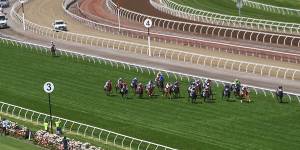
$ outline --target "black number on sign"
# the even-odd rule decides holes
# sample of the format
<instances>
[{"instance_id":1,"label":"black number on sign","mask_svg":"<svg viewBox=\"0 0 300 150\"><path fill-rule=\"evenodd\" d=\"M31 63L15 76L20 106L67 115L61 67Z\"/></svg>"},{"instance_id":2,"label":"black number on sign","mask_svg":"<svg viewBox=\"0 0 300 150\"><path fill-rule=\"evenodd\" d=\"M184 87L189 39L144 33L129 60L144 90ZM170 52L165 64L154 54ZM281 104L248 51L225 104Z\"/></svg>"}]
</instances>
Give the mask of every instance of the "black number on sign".
<instances>
[{"instance_id":1,"label":"black number on sign","mask_svg":"<svg viewBox=\"0 0 300 150\"><path fill-rule=\"evenodd\" d=\"M45 90L50 91L51 91L52 88L50 83L47 83L47 87L49 87Z\"/></svg>"},{"instance_id":2,"label":"black number on sign","mask_svg":"<svg viewBox=\"0 0 300 150\"><path fill-rule=\"evenodd\" d=\"M146 25L149 26L150 26L150 21L147 21Z\"/></svg>"}]
</instances>

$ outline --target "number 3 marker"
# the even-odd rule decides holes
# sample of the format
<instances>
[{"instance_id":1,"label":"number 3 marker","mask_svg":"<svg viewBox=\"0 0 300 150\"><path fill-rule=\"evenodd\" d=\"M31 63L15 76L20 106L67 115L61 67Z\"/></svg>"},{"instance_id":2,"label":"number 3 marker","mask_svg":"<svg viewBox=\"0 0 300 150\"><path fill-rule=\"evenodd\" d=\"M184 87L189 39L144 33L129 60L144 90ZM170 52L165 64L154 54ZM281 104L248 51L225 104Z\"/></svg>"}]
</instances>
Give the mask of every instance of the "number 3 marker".
<instances>
[{"instance_id":1,"label":"number 3 marker","mask_svg":"<svg viewBox=\"0 0 300 150\"><path fill-rule=\"evenodd\" d=\"M44 85L44 91L47 93L52 93L54 90L54 84L51 82L46 82Z\"/></svg>"}]
</instances>

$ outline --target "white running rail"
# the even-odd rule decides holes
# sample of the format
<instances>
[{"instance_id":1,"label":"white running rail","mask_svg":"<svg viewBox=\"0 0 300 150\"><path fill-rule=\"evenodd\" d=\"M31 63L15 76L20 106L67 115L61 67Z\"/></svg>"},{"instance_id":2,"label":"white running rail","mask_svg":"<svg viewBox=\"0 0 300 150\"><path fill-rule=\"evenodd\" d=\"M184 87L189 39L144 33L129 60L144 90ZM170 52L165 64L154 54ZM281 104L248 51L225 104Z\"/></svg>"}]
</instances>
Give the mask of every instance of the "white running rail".
<instances>
[{"instance_id":1,"label":"white running rail","mask_svg":"<svg viewBox=\"0 0 300 150\"><path fill-rule=\"evenodd\" d=\"M98 140L98 141L102 141L106 143L106 144L111 143L111 144L120 146L125 149L136 150L176 150L176 149L162 145L150 142L132 137L111 131L105 129L74 121L60 117L56 116L52 116L52 120L60 120L63 125L62 127L63 131L74 132L77 134L83 135L84 137L88 136ZM10 104L0 101L0 112L9 115L19 118L25 119L30 121L33 123L42 124L50 120L50 116L47 114L39 112L33 110L18 106Z\"/></svg>"},{"instance_id":2,"label":"white running rail","mask_svg":"<svg viewBox=\"0 0 300 150\"><path fill-rule=\"evenodd\" d=\"M158 57L165 59L169 59L173 61L182 61L188 63L197 64L213 68L226 69L234 71L244 72L253 74L257 74L262 76L266 76L287 79L296 80L300 80L300 70L269 65L264 64L254 63L243 61L239 61L231 59L216 57L204 55L172 49L152 46L151 49L151 56ZM148 45L122 41L104 38L92 36L78 34L69 32L56 32L50 28L41 26L31 22L25 19L26 25L26 30L42 36L48 37L60 40L70 41L79 43L83 45L87 45L108 48L115 50L120 50L142 54L148 55ZM18 20L22 21L22 17L13 10L16 8L12 8L12 14Z\"/></svg>"},{"instance_id":3,"label":"white running rail","mask_svg":"<svg viewBox=\"0 0 300 150\"><path fill-rule=\"evenodd\" d=\"M295 34L295 35L299 34L300 30L300 24L275 21L259 19L244 17L234 16L221 14L193 8L185 5L179 4L170 0L159 0L160 7L162 7L166 9L162 9L158 8L160 10L171 15L189 20L208 23L210 24L214 24L224 26L235 27L240 28L244 28L256 30L272 32L277 32L285 34ZM153 5L156 9L158 5ZM159 1L157 0L149 0L152 1Z\"/></svg>"},{"instance_id":4,"label":"white running rail","mask_svg":"<svg viewBox=\"0 0 300 150\"><path fill-rule=\"evenodd\" d=\"M89 55L81 53L75 52L69 50L57 49L58 53L74 59L80 59L84 61L87 61L91 63L98 63L107 65L111 65L111 67L121 68L130 70L135 71L139 73L146 73L156 75L157 72L161 72L163 73L169 78L173 76L176 80L181 80L181 81L185 80L190 81L193 79L199 79L203 81L209 77L198 76L171 71L168 70L151 67L136 64L110 59L105 58L97 56ZM50 56L50 46L46 46L32 43L28 42L19 41L0 37L0 42L2 42L6 44L11 44L11 45L30 49L39 52L44 53L48 53ZM263 88L251 85L246 85L249 87L257 94L260 92L264 94L264 96L270 96L275 97L275 90L271 89ZM290 101L295 100L296 100L300 103L300 93L286 92L285 93L288 97ZM218 88L220 85L231 84L231 82L222 80L215 79L209 78L216 84Z\"/></svg>"},{"instance_id":5,"label":"white running rail","mask_svg":"<svg viewBox=\"0 0 300 150\"><path fill-rule=\"evenodd\" d=\"M298 36L279 34L274 33L270 33L259 31L241 29L211 25L202 24L198 23L199 24L187 22L177 21L146 15L126 9L121 7L120 10L120 15L126 18L126 19L142 23L146 18L150 18L153 22L153 26L156 26L171 30L176 30L189 32L197 34L211 35L219 37L226 37L238 39L247 40L266 43L272 43L289 46L295 46L300 47L300 37ZM108 8L116 14L117 14L117 7L115 3L111 0L106 0L106 4ZM150 0L153 6L162 11L166 8L157 3L152 0Z\"/></svg>"},{"instance_id":6,"label":"white running rail","mask_svg":"<svg viewBox=\"0 0 300 150\"><path fill-rule=\"evenodd\" d=\"M274 13L276 13L284 15L295 15L300 16L300 10L298 9L294 9L290 8L282 7L266 4L261 3L248 0L244 0L244 5L254 8L259 9L263 9L261 10L268 11ZM231 0L235 2L237 1L235 0Z\"/></svg>"}]
</instances>

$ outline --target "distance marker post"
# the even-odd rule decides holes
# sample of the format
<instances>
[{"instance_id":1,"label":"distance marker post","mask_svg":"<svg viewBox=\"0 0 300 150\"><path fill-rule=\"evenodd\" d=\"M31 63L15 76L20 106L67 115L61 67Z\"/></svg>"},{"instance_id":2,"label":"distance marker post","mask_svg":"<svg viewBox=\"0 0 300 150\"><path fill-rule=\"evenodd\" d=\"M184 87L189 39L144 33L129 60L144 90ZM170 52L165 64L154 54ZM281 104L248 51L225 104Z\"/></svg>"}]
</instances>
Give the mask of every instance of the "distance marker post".
<instances>
[{"instance_id":1,"label":"distance marker post","mask_svg":"<svg viewBox=\"0 0 300 150\"><path fill-rule=\"evenodd\" d=\"M150 29L152 26L152 20L150 19L146 19L144 22L144 26L147 28L148 32L148 56L151 56L151 44L150 41L151 43L150 38Z\"/></svg>"},{"instance_id":2,"label":"distance marker post","mask_svg":"<svg viewBox=\"0 0 300 150\"><path fill-rule=\"evenodd\" d=\"M54 90L54 84L51 82L47 82L43 85L45 86L43 87L45 92L48 94L49 109L50 120L49 118L50 126L50 133L53 133L53 130L52 123L53 125L52 121L52 117L51 102L51 94Z\"/></svg>"}]
</instances>

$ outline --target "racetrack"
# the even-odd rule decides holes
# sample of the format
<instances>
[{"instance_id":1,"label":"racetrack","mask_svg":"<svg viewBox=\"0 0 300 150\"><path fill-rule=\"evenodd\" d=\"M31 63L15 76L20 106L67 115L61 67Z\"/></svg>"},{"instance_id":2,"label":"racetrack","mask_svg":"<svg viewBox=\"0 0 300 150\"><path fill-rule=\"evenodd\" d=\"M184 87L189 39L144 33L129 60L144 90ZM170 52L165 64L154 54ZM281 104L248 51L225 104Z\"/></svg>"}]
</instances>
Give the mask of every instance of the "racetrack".
<instances>
[{"instance_id":1,"label":"racetrack","mask_svg":"<svg viewBox=\"0 0 300 150\"><path fill-rule=\"evenodd\" d=\"M118 52L114 52L114 54L108 51L104 51L94 47L90 48L84 48L83 46L79 46L82 48L76 48L72 45L72 49L80 51L84 51L86 53L91 53L97 55L104 55L107 57L116 58L137 63L156 66L160 68L170 69L175 71L182 72L187 72L193 74L207 76L222 79L229 80L229 81L236 77L242 79L244 83L260 86L264 87L273 88L280 84L286 85L288 90L294 91L298 91L298 85L297 81L289 81L272 78L263 77L250 75L249 74L233 72L220 69L211 69L204 67L184 63L164 61L160 59L144 57L131 54L123 54L116 56ZM67 21L71 32L74 31L84 34L88 34L98 36L105 36L120 39L124 39L128 40L127 38L114 36L110 34L95 31L73 20L69 17L64 15L64 13L61 7L61 0L49 1L51 0L37 1L39 0L34 0L26 5L26 18L39 24L44 25L50 27L54 19L58 19L62 18ZM296 65L272 61L266 61L266 60L249 57L245 57L233 55L223 54L225 53L212 52L207 50L191 49L193 48L182 47L183 49L199 53L203 53L209 55L219 56L241 60L248 60L254 62L258 62L268 64L272 64L280 66L289 67L293 67L297 68L300 66ZM167 47L177 47L179 46L160 44ZM137 42L146 42L142 40L128 39ZM71 45L64 42L62 42L63 45ZM78 45L75 47L79 47Z\"/></svg>"},{"instance_id":2,"label":"racetrack","mask_svg":"<svg viewBox=\"0 0 300 150\"><path fill-rule=\"evenodd\" d=\"M217 41L214 43L204 42L201 44L206 45L213 47L220 48L229 47L235 51L232 53L239 53L243 54L250 52L256 53L256 50L253 48L262 47L261 51L262 51L266 50L265 52L256 55L256 54L253 56L259 57L264 54L264 58L273 58L274 54L278 59L278 56L281 56L286 55L286 57L290 57L289 54L293 55L296 54L300 54L299 48L290 48L292 47L286 48L287 47L283 48L279 45L275 47L271 45L266 46L268 45L261 46L261 44L257 44L257 42L252 42L240 40L235 41L219 40L214 39L210 38L209 41ZM90 19L101 23L102 23L104 19L105 21L109 20L109 22L117 22L116 18L118 18L116 16L112 15L110 11L108 12L105 6L105 0L84 0L86 1L80 1L79 3L79 7L80 11L84 14L84 17L86 17ZM122 27L138 29L142 30L141 25L137 23L132 21L128 21L127 19L121 19L121 23ZM199 38L199 36L197 37L189 35L185 33L180 32L173 30L172 29L172 33L171 32L167 30L163 30L159 28L155 27L154 29L150 29L162 33L175 34L185 37ZM247 49L248 48L243 49L235 47L221 45L216 43L224 43L236 45L241 46L239 45L244 45L249 48ZM145 5L143 1L139 1L138 4L143 3L143 4L136 6L143 6ZM283 52L286 54L278 54L274 53L277 51L279 52ZM266 51L270 50L273 52L268 52ZM130 5L131 10L133 6ZM145 8L146 11L149 8ZM297 56L295 56L295 59L297 59ZM146 6L149 7L151 6ZM154 13L149 13L152 14ZM169 15L164 15L167 16ZM171 19L170 15L169 16Z\"/></svg>"}]
</instances>

